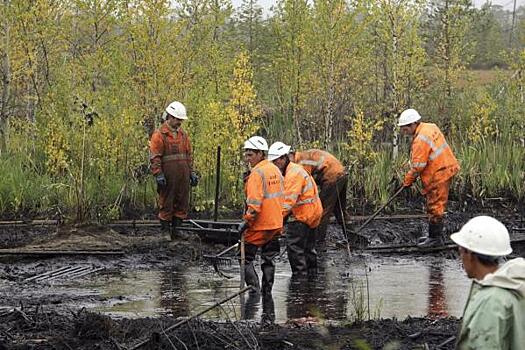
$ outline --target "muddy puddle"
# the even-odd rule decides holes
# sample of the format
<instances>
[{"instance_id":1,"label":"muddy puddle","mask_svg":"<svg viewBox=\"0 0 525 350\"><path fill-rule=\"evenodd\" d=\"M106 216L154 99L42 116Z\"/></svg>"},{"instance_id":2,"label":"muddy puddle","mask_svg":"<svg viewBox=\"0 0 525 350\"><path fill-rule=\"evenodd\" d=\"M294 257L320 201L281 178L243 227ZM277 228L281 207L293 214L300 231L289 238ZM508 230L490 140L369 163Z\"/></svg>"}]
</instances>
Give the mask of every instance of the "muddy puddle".
<instances>
[{"instance_id":1,"label":"muddy puddle","mask_svg":"<svg viewBox=\"0 0 525 350\"><path fill-rule=\"evenodd\" d=\"M308 317L337 321L373 318L393 318L403 319L409 316L425 316L436 317L461 315L470 283L457 260L438 257L426 258L409 257L405 258L362 256L353 257L351 263L339 252L330 252L322 259L319 273L311 279L294 280L285 256L277 261L273 299L264 303L256 297L246 297L242 308L240 298L213 310L202 317L217 320L245 318L259 320L264 306L266 312L274 312L276 321L282 323L292 319ZM210 266L203 265L181 268L160 266L146 269L111 269L80 278L27 285L21 293L29 295L37 293L45 299L46 295L64 295L65 306L74 309L81 307L117 318L133 318L171 316L178 317L191 315L207 307L239 289L239 270L234 260L231 266L221 267L221 271L233 278L225 279L216 274ZM72 300L66 296L76 296Z\"/></svg>"}]
</instances>

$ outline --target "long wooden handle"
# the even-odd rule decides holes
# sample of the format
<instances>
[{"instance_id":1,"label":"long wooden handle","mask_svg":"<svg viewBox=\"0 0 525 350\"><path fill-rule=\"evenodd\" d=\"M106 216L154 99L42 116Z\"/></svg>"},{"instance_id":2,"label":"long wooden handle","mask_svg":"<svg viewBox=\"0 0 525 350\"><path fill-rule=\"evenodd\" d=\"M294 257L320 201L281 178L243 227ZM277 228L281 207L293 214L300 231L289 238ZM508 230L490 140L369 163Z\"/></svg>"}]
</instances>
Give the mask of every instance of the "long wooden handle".
<instances>
[{"instance_id":1,"label":"long wooden handle","mask_svg":"<svg viewBox=\"0 0 525 350\"><path fill-rule=\"evenodd\" d=\"M245 232L241 233L240 250L240 287L241 291L244 287L245 283L245 240L244 233Z\"/></svg>"},{"instance_id":2,"label":"long wooden handle","mask_svg":"<svg viewBox=\"0 0 525 350\"><path fill-rule=\"evenodd\" d=\"M388 200L388 201L377 210L353 233L357 233L361 231L364 227L368 225L368 223L374 219L384 208L388 205L403 191L405 187L401 186Z\"/></svg>"},{"instance_id":3,"label":"long wooden handle","mask_svg":"<svg viewBox=\"0 0 525 350\"><path fill-rule=\"evenodd\" d=\"M225 254L239 246L239 242L236 243L230 247L229 247L226 249L217 254L216 257L220 257Z\"/></svg>"}]
</instances>

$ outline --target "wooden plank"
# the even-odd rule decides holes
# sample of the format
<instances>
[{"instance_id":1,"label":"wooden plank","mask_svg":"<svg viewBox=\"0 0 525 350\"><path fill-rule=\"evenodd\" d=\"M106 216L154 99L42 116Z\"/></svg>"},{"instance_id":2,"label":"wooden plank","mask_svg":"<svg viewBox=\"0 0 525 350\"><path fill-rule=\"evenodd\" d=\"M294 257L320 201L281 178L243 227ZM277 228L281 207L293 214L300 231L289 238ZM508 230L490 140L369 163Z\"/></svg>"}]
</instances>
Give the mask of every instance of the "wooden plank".
<instances>
[{"instance_id":1,"label":"wooden plank","mask_svg":"<svg viewBox=\"0 0 525 350\"><path fill-rule=\"evenodd\" d=\"M21 220L7 221L0 221L0 226L36 226L40 225L45 226L52 226L60 224L58 220L49 220L45 219L47 220L31 220L25 221Z\"/></svg>"},{"instance_id":2,"label":"wooden plank","mask_svg":"<svg viewBox=\"0 0 525 350\"><path fill-rule=\"evenodd\" d=\"M378 245L365 247L363 250L369 253L385 253L396 252L400 253L423 252L432 252L437 251L448 250L457 248L457 245L453 243L449 243L441 246L433 247L421 248L413 244L387 245ZM521 243L525 242L525 236L522 236L511 239L511 244Z\"/></svg>"},{"instance_id":3,"label":"wooden plank","mask_svg":"<svg viewBox=\"0 0 525 350\"><path fill-rule=\"evenodd\" d=\"M93 251L85 250L81 250L77 251L73 250L69 251L57 250L39 250L41 251L34 250L4 249L0 249L0 255L21 255L44 256L69 255L123 255L124 253L123 251L115 250L106 250L108 251L100 250L91 250Z\"/></svg>"},{"instance_id":4,"label":"wooden plank","mask_svg":"<svg viewBox=\"0 0 525 350\"><path fill-rule=\"evenodd\" d=\"M431 247L421 248L414 245L411 246L397 247L394 246L388 250L387 247L382 247L379 249L369 248L365 249L367 253L426 253L457 249L457 245L453 244L448 244L443 246Z\"/></svg>"}]
</instances>

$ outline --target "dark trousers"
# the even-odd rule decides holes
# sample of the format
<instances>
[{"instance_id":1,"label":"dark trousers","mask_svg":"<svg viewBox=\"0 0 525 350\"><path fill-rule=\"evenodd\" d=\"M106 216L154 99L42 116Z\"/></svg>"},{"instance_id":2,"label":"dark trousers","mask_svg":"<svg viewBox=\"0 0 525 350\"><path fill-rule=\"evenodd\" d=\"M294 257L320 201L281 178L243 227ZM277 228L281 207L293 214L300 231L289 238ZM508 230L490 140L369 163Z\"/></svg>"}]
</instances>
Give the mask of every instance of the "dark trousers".
<instances>
[{"instance_id":1,"label":"dark trousers","mask_svg":"<svg viewBox=\"0 0 525 350\"><path fill-rule=\"evenodd\" d=\"M280 245L277 237L274 238L261 247L247 243L245 245L245 280L246 284L254 287L258 290L260 290L259 278L255 270L254 263L259 247L261 250L261 256L262 264L261 262L262 278L262 295L270 294L274 283L275 265L273 259L280 253Z\"/></svg>"},{"instance_id":2,"label":"dark trousers","mask_svg":"<svg viewBox=\"0 0 525 350\"><path fill-rule=\"evenodd\" d=\"M316 240L315 229L311 229L308 225L298 221L287 223L286 242L287 240L287 252L290 265L293 274L304 274L309 270L317 268L317 253L315 249L315 242Z\"/></svg>"},{"instance_id":3,"label":"dark trousers","mask_svg":"<svg viewBox=\"0 0 525 350\"><path fill-rule=\"evenodd\" d=\"M340 177L333 183L321 184L319 194L323 208L323 215L321 222L316 231L317 242L324 242L326 237L326 233L330 217L332 213L336 216L337 223L341 225L345 221L347 216L346 211L346 196L348 184L348 176L346 173Z\"/></svg>"}]
</instances>

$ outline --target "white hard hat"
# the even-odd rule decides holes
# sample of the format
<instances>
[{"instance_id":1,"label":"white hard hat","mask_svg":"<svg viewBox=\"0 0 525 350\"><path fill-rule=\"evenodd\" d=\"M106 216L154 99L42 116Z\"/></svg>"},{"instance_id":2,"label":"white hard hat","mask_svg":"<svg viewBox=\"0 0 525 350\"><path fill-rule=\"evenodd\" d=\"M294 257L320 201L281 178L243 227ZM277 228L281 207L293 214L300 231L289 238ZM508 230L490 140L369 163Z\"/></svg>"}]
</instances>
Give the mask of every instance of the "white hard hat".
<instances>
[{"instance_id":1,"label":"white hard hat","mask_svg":"<svg viewBox=\"0 0 525 350\"><path fill-rule=\"evenodd\" d=\"M275 142L269 147L268 156L268 161L272 161L284 155L288 154L291 148L291 146L287 145L282 142Z\"/></svg>"},{"instance_id":2,"label":"white hard hat","mask_svg":"<svg viewBox=\"0 0 525 350\"><path fill-rule=\"evenodd\" d=\"M398 121L398 125L399 127L411 124L421 119L421 117L419 113L414 109L408 109L404 111L403 111L400 116Z\"/></svg>"},{"instance_id":3,"label":"white hard hat","mask_svg":"<svg viewBox=\"0 0 525 350\"><path fill-rule=\"evenodd\" d=\"M262 137L258 136L254 136L245 141L244 145L244 149L248 149L264 151L268 151L268 146L267 141Z\"/></svg>"},{"instance_id":4,"label":"white hard hat","mask_svg":"<svg viewBox=\"0 0 525 350\"><path fill-rule=\"evenodd\" d=\"M487 216L478 216L469 220L458 232L451 235L451 239L458 245L473 252L488 256L506 256L512 252L509 235L506 227L499 221L494 218Z\"/></svg>"},{"instance_id":5,"label":"white hard hat","mask_svg":"<svg viewBox=\"0 0 525 350\"><path fill-rule=\"evenodd\" d=\"M178 119L184 120L188 119L187 117L186 110L185 106L181 103L177 101L173 101L175 102L170 103L166 109L162 116L162 119L165 120L167 119L167 115L170 115Z\"/></svg>"}]
</instances>

